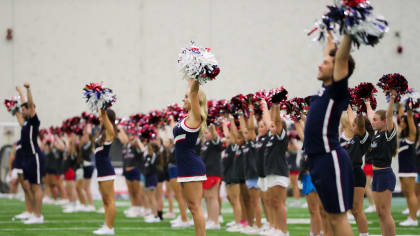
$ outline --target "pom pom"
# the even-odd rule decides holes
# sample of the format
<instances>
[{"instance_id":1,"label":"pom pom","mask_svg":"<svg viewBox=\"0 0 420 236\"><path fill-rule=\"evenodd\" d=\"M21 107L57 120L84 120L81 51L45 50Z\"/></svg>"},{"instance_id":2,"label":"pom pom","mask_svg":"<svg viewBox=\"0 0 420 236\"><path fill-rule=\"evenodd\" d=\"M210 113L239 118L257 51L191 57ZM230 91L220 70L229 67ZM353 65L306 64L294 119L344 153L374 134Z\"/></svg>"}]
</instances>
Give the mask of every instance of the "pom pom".
<instances>
[{"instance_id":1,"label":"pom pom","mask_svg":"<svg viewBox=\"0 0 420 236\"><path fill-rule=\"evenodd\" d=\"M166 123L170 124L169 123L169 117L172 116L175 122L179 122L178 121L186 116L186 112L185 109L177 104L174 104L169 106L165 109L163 111Z\"/></svg>"},{"instance_id":2,"label":"pom pom","mask_svg":"<svg viewBox=\"0 0 420 236\"><path fill-rule=\"evenodd\" d=\"M279 92L278 92L272 96L272 102L277 104L287 99L287 97L288 91L282 87Z\"/></svg>"},{"instance_id":3,"label":"pom pom","mask_svg":"<svg viewBox=\"0 0 420 236\"><path fill-rule=\"evenodd\" d=\"M342 2L338 2L334 5L327 6L329 11L322 17L322 20L316 22L313 30L307 34L310 35L318 30L319 36L314 40L321 41L325 40L328 30L332 33L335 39L337 39L338 35L349 34L354 44L358 47L362 44L373 46L376 45L388 30L388 25L387 21L373 13L373 8L369 2L361 0L343 0Z\"/></svg>"},{"instance_id":4,"label":"pom pom","mask_svg":"<svg viewBox=\"0 0 420 236\"><path fill-rule=\"evenodd\" d=\"M234 115L237 115L242 112L247 112L248 110L248 102L247 97L242 94L238 94L231 99L230 104L230 113Z\"/></svg>"},{"instance_id":5,"label":"pom pom","mask_svg":"<svg viewBox=\"0 0 420 236\"><path fill-rule=\"evenodd\" d=\"M140 140L143 142L147 142L156 138L157 136L157 135L156 131L155 126L147 124L146 124L140 128Z\"/></svg>"},{"instance_id":6,"label":"pom pom","mask_svg":"<svg viewBox=\"0 0 420 236\"><path fill-rule=\"evenodd\" d=\"M209 48L202 48L193 42L192 41L190 46L182 49L181 53L179 55L178 64L180 69L184 74L184 78L188 79L192 78L198 81L200 85L204 84L209 81L216 79L216 76L220 73L220 69L217 61L213 54L211 53Z\"/></svg>"},{"instance_id":7,"label":"pom pom","mask_svg":"<svg viewBox=\"0 0 420 236\"><path fill-rule=\"evenodd\" d=\"M287 114L289 115L292 120L297 121L301 119L304 114L309 110L309 105L306 103L304 98L300 98L296 97L288 101L284 101L281 106L281 110L282 109L286 110Z\"/></svg>"},{"instance_id":8,"label":"pom pom","mask_svg":"<svg viewBox=\"0 0 420 236\"><path fill-rule=\"evenodd\" d=\"M375 97L375 93L377 93L377 89L375 87L372 83L361 83L352 89L349 89L350 95L351 96L350 101L352 105L352 106L356 108L358 114L365 113L367 112L367 108L365 102L366 101L370 102L370 104L373 110L375 110L377 106L377 102Z\"/></svg>"},{"instance_id":9,"label":"pom pom","mask_svg":"<svg viewBox=\"0 0 420 236\"><path fill-rule=\"evenodd\" d=\"M6 99L5 98L4 103L8 111L9 112L14 116L16 113L20 111L19 102L19 97L13 97L10 99Z\"/></svg>"},{"instance_id":10,"label":"pom pom","mask_svg":"<svg viewBox=\"0 0 420 236\"><path fill-rule=\"evenodd\" d=\"M412 89L408 89L407 93L403 96L401 100L404 105L406 110L412 110L420 108L420 94L416 91Z\"/></svg>"},{"instance_id":11,"label":"pom pom","mask_svg":"<svg viewBox=\"0 0 420 236\"><path fill-rule=\"evenodd\" d=\"M81 115L82 118L86 123L94 125L99 125L100 123L99 118L93 114L87 113L88 112L83 112Z\"/></svg>"},{"instance_id":12,"label":"pom pom","mask_svg":"<svg viewBox=\"0 0 420 236\"><path fill-rule=\"evenodd\" d=\"M408 89L408 83L404 76L398 73L395 73L391 74L387 74L383 76L380 78L378 83L377 84L378 87L382 88L385 93L388 101L389 99L391 90L395 90L397 93L396 102L400 101L402 95L406 94Z\"/></svg>"},{"instance_id":13,"label":"pom pom","mask_svg":"<svg viewBox=\"0 0 420 236\"><path fill-rule=\"evenodd\" d=\"M97 109L102 109L104 110L110 107L114 104L116 100L116 96L113 94L111 89L102 87L102 84L98 83L91 83L86 85L83 89L83 95L86 100L86 101L91 112L95 113L99 110Z\"/></svg>"}]
</instances>

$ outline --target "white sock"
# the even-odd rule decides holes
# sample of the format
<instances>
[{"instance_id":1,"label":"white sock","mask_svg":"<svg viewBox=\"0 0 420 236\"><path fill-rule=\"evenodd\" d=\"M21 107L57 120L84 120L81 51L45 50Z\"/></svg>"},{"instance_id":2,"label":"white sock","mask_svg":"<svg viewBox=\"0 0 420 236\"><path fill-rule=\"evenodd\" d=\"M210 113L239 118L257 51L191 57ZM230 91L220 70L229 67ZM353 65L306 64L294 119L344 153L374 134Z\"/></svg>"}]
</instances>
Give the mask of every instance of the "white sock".
<instances>
[{"instance_id":1,"label":"white sock","mask_svg":"<svg viewBox=\"0 0 420 236\"><path fill-rule=\"evenodd\" d=\"M360 233L359 236L368 236L370 234L366 233Z\"/></svg>"}]
</instances>

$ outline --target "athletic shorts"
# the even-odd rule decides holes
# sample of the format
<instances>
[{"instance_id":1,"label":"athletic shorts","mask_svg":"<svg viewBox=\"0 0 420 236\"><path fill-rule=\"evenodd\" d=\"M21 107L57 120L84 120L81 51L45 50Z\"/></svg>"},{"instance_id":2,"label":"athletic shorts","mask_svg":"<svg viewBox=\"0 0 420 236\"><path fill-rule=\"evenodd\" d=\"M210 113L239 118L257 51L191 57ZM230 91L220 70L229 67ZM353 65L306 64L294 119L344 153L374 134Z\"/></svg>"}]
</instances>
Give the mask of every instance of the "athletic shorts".
<instances>
[{"instance_id":1,"label":"athletic shorts","mask_svg":"<svg viewBox=\"0 0 420 236\"><path fill-rule=\"evenodd\" d=\"M289 175L299 175L299 172L301 171L297 170L290 170L289 173Z\"/></svg>"},{"instance_id":2,"label":"athletic shorts","mask_svg":"<svg viewBox=\"0 0 420 236\"><path fill-rule=\"evenodd\" d=\"M55 169L51 168L47 168L46 170L46 174L49 174L54 175L58 174L58 171Z\"/></svg>"},{"instance_id":3,"label":"athletic shorts","mask_svg":"<svg viewBox=\"0 0 420 236\"><path fill-rule=\"evenodd\" d=\"M70 168L65 172L64 176L65 174L65 181L74 181L76 178L75 171L71 168Z\"/></svg>"},{"instance_id":4,"label":"athletic shorts","mask_svg":"<svg viewBox=\"0 0 420 236\"><path fill-rule=\"evenodd\" d=\"M387 169L374 170L373 173L372 187L372 191L377 192L383 192L389 189L392 193L394 191L396 183L396 178L392 168L385 168Z\"/></svg>"},{"instance_id":5,"label":"athletic shorts","mask_svg":"<svg viewBox=\"0 0 420 236\"><path fill-rule=\"evenodd\" d=\"M178 177L178 170L176 165L170 165L168 169L169 171L169 178L170 180Z\"/></svg>"},{"instance_id":6,"label":"athletic shorts","mask_svg":"<svg viewBox=\"0 0 420 236\"><path fill-rule=\"evenodd\" d=\"M266 177L259 177L257 183L258 187L262 190L260 191L266 192L268 189L266 183Z\"/></svg>"},{"instance_id":7,"label":"athletic shorts","mask_svg":"<svg viewBox=\"0 0 420 236\"><path fill-rule=\"evenodd\" d=\"M86 179L91 179L93 175L94 169L94 167L92 166L84 166L83 169L83 178Z\"/></svg>"},{"instance_id":8,"label":"athletic shorts","mask_svg":"<svg viewBox=\"0 0 420 236\"><path fill-rule=\"evenodd\" d=\"M313 183L317 191L326 212L331 213L344 213L351 209L353 205L354 182L352 162L347 153L342 147L337 150L333 150L329 153L317 155L308 155L310 175Z\"/></svg>"},{"instance_id":9,"label":"athletic shorts","mask_svg":"<svg viewBox=\"0 0 420 236\"><path fill-rule=\"evenodd\" d=\"M101 158L100 157L101 161L96 161L97 177L98 182L106 181L110 180L114 180L116 176L115 173L115 171L109 159L105 158Z\"/></svg>"},{"instance_id":10,"label":"athletic shorts","mask_svg":"<svg viewBox=\"0 0 420 236\"><path fill-rule=\"evenodd\" d=\"M204 190L208 190L210 189L219 183L220 183L220 182L222 178L217 176L207 176L207 180L203 181L202 184Z\"/></svg>"},{"instance_id":11,"label":"athletic shorts","mask_svg":"<svg viewBox=\"0 0 420 236\"><path fill-rule=\"evenodd\" d=\"M290 181L289 177L276 175L269 175L265 177L265 180L266 188L269 189L276 186L280 186L286 188L289 186L290 182Z\"/></svg>"},{"instance_id":12,"label":"athletic shorts","mask_svg":"<svg viewBox=\"0 0 420 236\"><path fill-rule=\"evenodd\" d=\"M42 179L45 174L45 172L44 157L42 153L37 153L34 155L25 156L26 160L24 163L23 173L24 175L24 179L29 181L29 183L34 184L42 184Z\"/></svg>"},{"instance_id":13,"label":"athletic shorts","mask_svg":"<svg viewBox=\"0 0 420 236\"><path fill-rule=\"evenodd\" d=\"M364 172L361 168L355 167L357 168L353 168L354 182L355 186L353 187L360 187L365 188L366 186L366 176Z\"/></svg>"},{"instance_id":14,"label":"athletic shorts","mask_svg":"<svg viewBox=\"0 0 420 236\"><path fill-rule=\"evenodd\" d=\"M131 181L139 181L141 180L140 173L140 172L138 168L135 168L129 171L126 171L124 170L123 174L126 179L126 180Z\"/></svg>"},{"instance_id":15,"label":"athletic shorts","mask_svg":"<svg viewBox=\"0 0 420 236\"><path fill-rule=\"evenodd\" d=\"M248 189L259 189L259 187L257 183L258 183L258 178L253 178L255 179L247 179L246 181L246 185Z\"/></svg>"},{"instance_id":16,"label":"athletic shorts","mask_svg":"<svg viewBox=\"0 0 420 236\"><path fill-rule=\"evenodd\" d=\"M158 181L157 175L149 175L151 176L146 176L145 179L146 183L145 186L146 190L153 190L157 187Z\"/></svg>"},{"instance_id":17,"label":"athletic shorts","mask_svg":"<svg viewBox=\"0 0 420 236\"><path fill-rule=\"evenodd\" d=\"M23 170L21 169L12 169L11 178L12 179L16 179L18 178L18 174L23 174Z\"/></svg>"},{"instance_id":18,"label":"athletic shorts","mask_svg":"<svg viewBox=\"0 0 420 236\"><path fill-rule=\"evenodd\" d=\"M306 174L302 177L302 194L307 195L311 193L312 192L317 192L315 187L312 182L311 177L310 173Z\"/></svg>"},{"instance_id":19,"label":"athletic shorts","mask_svg":"<svg viewBox=\"0 0 420 236\"><path fill-rule=\"evenodd\" d=\"M374 176L373 175L373 165L371 164L365 164L363 168L363 170L365 174L365 176L370 177Z\"/></svg>"}]
</instances>

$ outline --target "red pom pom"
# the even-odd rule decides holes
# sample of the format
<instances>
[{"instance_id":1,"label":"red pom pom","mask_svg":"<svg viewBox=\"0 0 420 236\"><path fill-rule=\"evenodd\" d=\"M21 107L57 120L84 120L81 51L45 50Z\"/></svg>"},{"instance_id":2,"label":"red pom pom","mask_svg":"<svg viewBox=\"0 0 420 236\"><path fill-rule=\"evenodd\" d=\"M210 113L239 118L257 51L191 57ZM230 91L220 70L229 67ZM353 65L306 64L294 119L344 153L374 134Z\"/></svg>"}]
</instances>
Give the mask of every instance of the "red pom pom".
<instances>
[{"instance_id":1,"label":"red pom pom","mask_svg":"<svg viewBox=\"0 0 420 236\"><path fill-rule=\"evenodd\" d=\"M377 102L375 97L375 93L377 93L377 90L373 84L369 83L361 83L354 88L353 89L349 88L351 105L356 108L358 114L367 112L367 108L365 102L366 101L370 102L372 109L375 110L377 105Z\"/></svg>"},{"instance_id":2,"label":"red pom pom","mask_svg":"<svg viewBox=\"0 0 420 236\"><path fill-rule=\"evenodd\" d=\"M364 3L367 1L365 0L343 0L343 4L344 4L350 7L355 7L362 3Z\"/></svg>"},{"instance_id":3,"label":"red pom pom","mask_svg":"<svg viewBox=\"0 0 420 236\"><path fill-rule=\"evenodd\" d=\"M396 99L397 102L400 101L402 95L406 94L408 90L408 83L404 76L398 73L392 73L394 74L389 74L382 76L377 84L380 88L382 88L388 98L390 94L390 90L394 90L396 91L398 95Z\"/></svg>"}]
</instances>

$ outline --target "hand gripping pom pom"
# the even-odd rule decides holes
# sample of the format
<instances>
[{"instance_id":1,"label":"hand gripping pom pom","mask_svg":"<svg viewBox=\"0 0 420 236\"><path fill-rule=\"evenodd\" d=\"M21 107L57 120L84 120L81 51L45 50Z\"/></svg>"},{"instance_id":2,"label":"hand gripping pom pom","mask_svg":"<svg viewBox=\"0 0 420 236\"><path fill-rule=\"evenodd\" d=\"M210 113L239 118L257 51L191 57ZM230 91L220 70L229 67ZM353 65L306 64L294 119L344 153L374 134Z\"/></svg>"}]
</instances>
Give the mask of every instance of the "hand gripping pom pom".
<instances>
[{"instance_id":1,"label":"hand gripping pom pom","mask_svg":"<svg viewBox=\"0 0 420 236\"><path fill-rule=\"evenodd\" d=\"M9 112L14 116L16 113L20 111L19 102L19 97L13 97L10 99L6 99L5 98L4 103L8 111Z\"/></svg>"},{"instance_id":2,"label":"hand gripping pom pom","mask_svg":"<svg viewBox=\"0 0 420 236\"><path fill-rule=\"evenodd\" d=\"M113 94L111 89L102 87L102 84L98 83L91 83L86 85L83 89L83 95L86 100L87 103L90 111L94 113L95 113L99 110L97 109L102 109L104 110L110 107L114 104L116 100L116 96Z\"/></svg>"},{"instance_id":3,"label":"hand gripping pom pom","mask_svg":"<svg viewBox=\"0 0 420 236\"><path fill-rule=\"evenodd\" d=\"M408 90L408 83L404 76L398 73L395 73L391 74L387 74L383 76L380 78L378 83L377 84L378 87L382 88L385 93L388 101L389 99L391 90L395 90L397 92L397 96L395 101L398 102L400 101L402 95L406 94Z\"/></svg>"},{"instance_id":4,"label":"hand gripping pom pom","mask_svg":"<svg viewBox=\"0 0 420 236\"><path fill-rule=\"evenodd\" d=\"M420 108L420 93L412 89L408 89L408 92L403 96L401 100L404 105L406 110L412 110Z\"/></svg>"},{"instance_id":5,"label":"hand gripping pom pom","mask_svg":"<svg viewBox=\"0 0 420 236\"><path fill-rule=\"evenodd\" d=\"M178 64L180 69L184 74L184 78L187 79L192 78L198 81L200 85L204 84L209 81L215 80L217 75L221 72L217 61L213 54L211 53L209 48L202 48L197 45L192 41L190 46L182 49L181 53L179 55Z\"/></svg>"},{"instance_id":6,"label":"hand gripping pom pom","mask_svg":"<svg viewBox=\"0 0 420 236\"><path fill-rule=\"evenodd\" d=\"M367 108L365 102L369 102L373 110L375 110L377 106L377 101L375 97L375 93L377 93L377 90L373 84L369 83L361 83L353 89L349 89L350 95L350 100L352 107L356 108L358 114L365 113L367 112Z\"/></svg>"},{"instance_id":7,"label":"hand gripping pom pom","mask_svg":"<svg viewBox=\"0 0 420 236\"><path fill-rule=\"evenodd\" d=\"M272 102L277 104L287 99L287 97L288 91L282 87L279 92L273 95L272 98Z\"/></svg>"},{"instance_id":8,"label":"hand gripping pom pom","mask_svg":"<svg viewBox=\"0 0 420 236\"><path fill-rule=\"evenodd\" d=\"M319 32L319 36L313 40L318 41L324 41L327 35L327 32L330 31L335 39L340 35L349 34L354 44L358 47L362 44L372 46L376 45L379 41L389 29L387 21L373 13L373 8L368 1L360 0L344 0L341 2L336 2L336 4L327 6L328 12L322 16L322 20L317 21L313 30L312 30L307 34L310 35L317 31Z\"/></svg>"}]
</instances>

